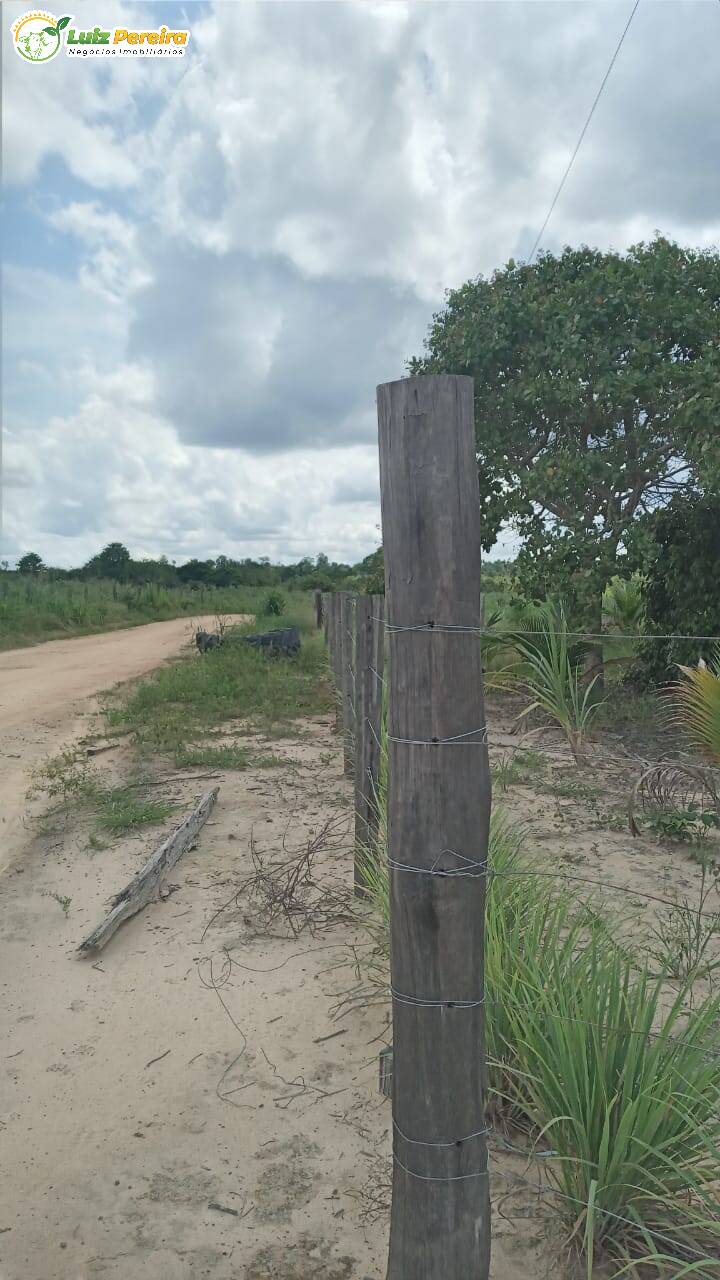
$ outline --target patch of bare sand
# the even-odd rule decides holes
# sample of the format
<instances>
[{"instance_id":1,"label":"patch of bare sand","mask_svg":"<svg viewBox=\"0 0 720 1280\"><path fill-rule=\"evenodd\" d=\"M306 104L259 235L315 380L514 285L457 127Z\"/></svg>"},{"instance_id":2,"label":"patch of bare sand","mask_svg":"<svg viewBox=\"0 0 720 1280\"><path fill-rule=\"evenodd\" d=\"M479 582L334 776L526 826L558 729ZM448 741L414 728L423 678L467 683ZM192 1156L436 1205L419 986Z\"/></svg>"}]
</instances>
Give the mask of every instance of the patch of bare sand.
<instances>
[{"instance_id":1,"label":"patch of bare sand","mask_svg":"<svg viewBox=\"0 0 720 1280\"><path fill-rule=\"evenodd\" d=\"M184 644L191 644L195 627L214 628L214 618L182 618L99 634L46 642L33 647L0 651L0 868L11 863L28 838L27 818L38 806L28 809L26 794L33 769L44 759L75 742L89 728L96 706L94 696L118 683L146 674L165 660L177 656ZM248 622L249 615L230 615L230 622Z\"/></svg>"},{"instance_id":2,"label":"patch of bare sand","mask_svg":"<svg viewBox=\"0 0 720 1280\"><path fill-rule=\"evenodd\" d=\"M219 774L220 799L197 844L170 873L179 890L124 924L97 961L76 959L73 948L103 914L109 898L144 861L160 837L149 831L91 854L83 822L36 839L21 868L5 873L0 957L4 1013L0 1272L5 1280L201 1280L377 1280L385 1274L390 1138L390 1105L377 1093L377 1053L388 1025L386 1009L367 1008L334 1022L331 1007L356 980L352 947L363 936L346 922L313 937L256 936L258 922L234 891L251 871L250 841L265 854L298 847L329 820L350 825L351 800L337 739L328 722L313 722L300 740L274 741L264 747L288 758L286 767ZM493 1195L502 1210L496 1215L492 1273L498 1280L542 1280L554 1264L554 1253L543 1243L545 1206L522 1187L519 1196L505 1198L524 1162L499 1156L493 1167ZM318 874L351 890L351 856L336 843L319 856ZM159 791L187 809L211 780L173 775ZM70 899L67 916L54 895ZM226 947L237 963L228 973ZM203 938L217 909L227 904Z\"/></svg>"},{"instance_id":3,"label":"patch of bare sand","mask_svg":"<svg viewBox=\"0 0 720 1280\"><path fill-rule=\"evenodd\" d=\"M501 771L494 784L493 803L525 828L529 848L538 855L547 872L563 879L582 898L594 898L598 908L623 931L634 946L658 945L656 934L659 922L668 919L668 903L685 902L699 908L703 858L720 865L720 838L711 830L698 845L658 839L640 813L641 834L634 837L629 829L627 807L635 782L644 769L644 759L624 751L616 741L600 737L588 745L587 757L578 767L560 734L547 728L524 736L512 731L517 709L510 698L494 696L488 699L488 721L491 727L490 758L494 766L516 762L521 775L503 789ZM704 908L707 913L720 910L720 880L716 880ZM720 955L720 933L710 944L707 958Z\"/></svg>"}]
</instances>

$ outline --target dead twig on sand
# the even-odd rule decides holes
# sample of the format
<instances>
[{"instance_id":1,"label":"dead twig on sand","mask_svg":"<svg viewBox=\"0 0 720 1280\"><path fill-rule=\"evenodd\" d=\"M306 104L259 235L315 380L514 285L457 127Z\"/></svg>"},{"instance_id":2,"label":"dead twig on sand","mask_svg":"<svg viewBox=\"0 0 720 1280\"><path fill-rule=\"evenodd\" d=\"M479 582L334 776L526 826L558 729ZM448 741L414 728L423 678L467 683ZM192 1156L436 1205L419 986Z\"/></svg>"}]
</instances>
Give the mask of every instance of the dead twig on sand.
<instances>
[{"instance_id":1,"label":"dead twig on sand","mask_svg":"<svg viewBox=\"0 0 720 1280\"><path fill-rule=\"evenodd\" d=\"M203 933L203 941L209 930L230 909L241 911L245 922L252 925L256 936L269 934L271 929L279 924L286 929L288 937L298 938L306 930L313 936L345 923L355 922L356 914L351 887L327 874L327 865L320 870L319 863L348 850L348 818L341 814L328 819L299 846L291 847L288 839L291 823L285 830L280 853L262 851L253 829L250 836L250 855L253 871L211 918Z\"/></svg>"}]
</instances>

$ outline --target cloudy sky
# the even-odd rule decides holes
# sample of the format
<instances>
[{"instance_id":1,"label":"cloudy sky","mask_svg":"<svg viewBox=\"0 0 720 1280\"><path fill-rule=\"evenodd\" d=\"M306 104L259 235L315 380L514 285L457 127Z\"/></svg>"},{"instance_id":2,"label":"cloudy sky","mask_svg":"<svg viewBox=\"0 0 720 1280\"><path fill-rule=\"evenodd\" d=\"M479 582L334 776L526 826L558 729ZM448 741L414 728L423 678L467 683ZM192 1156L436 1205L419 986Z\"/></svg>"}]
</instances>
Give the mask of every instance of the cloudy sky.
<instances>
[{"instance_id":1,"label":"cloudy sky","mask_svg":"<svg viewBox=\"0 0 720 1280\"><path fill-rule=\"evenodd\" d=\"M374 386L403 374L447 288L529 252L629 12L632 0L468 0L452 3L388 0L128 4L73 0L75 26L188 26L192 34L186 58L103 62L59 56L45 66L29 66L13 50L8 26L26 7L2 4L5 186L3 552L10 559L31 548L56 565L78 564L110 539L121 539L136 556L261 556L289 560L320 551L353 562L380 540ZM643 0L543 242L548 249L581 242L620 249L656 230L702 247L720 242L720 5L717 0Z\"/></svg>"}]
</instances>

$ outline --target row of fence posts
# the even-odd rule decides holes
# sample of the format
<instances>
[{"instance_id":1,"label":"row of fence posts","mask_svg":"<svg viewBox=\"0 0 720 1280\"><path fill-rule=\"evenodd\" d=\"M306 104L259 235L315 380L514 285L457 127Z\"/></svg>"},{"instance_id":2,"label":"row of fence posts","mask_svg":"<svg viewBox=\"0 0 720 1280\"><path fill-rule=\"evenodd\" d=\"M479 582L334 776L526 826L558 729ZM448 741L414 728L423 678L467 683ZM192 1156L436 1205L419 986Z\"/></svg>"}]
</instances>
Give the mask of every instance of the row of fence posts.
<instances>
[{"instance_id":1,"label":"row of fence posts","mask_svg":"<svg viewBox=\"0 0 720 1280\"><path fill-rule=\"evenodd\" d=\"M381 775L382 745L382 720L385 655L385 601L382 595L354 595L349 592L322 593L315 591L316 626L324 630L336 692L336 726L342 734L344 769L346 775L355 779L355 845L354 878L356 894L362 895L364 887L363 865L369 851L375 847L380 817L378 801Z\"/></svg>"},{"instance_id":2,"label":"row of fence posts","mask_svg":"<svg viewBox=\"0 0 720 1280\"><path fill-rule=\"evenodd\" d=\"M392 1087L393 1175L387 1280L487 1280L490 1271L490 1215L484 1087L484 921L490 790L478 632L480 625L480 513L472 378L455 375L425 375L381 385L377 390L382 528L386 586L385 600L335 592L316 603L326 630L345 745L345 768L356 777L356 891L363 892L361 849L370 845L377 821L375 794L381 769L381 739L387 744L382 777L387 780L387 862L389 870L390 991L393 1009ZM387 733L380 732L385 694ZM382 662L387 634L387 666Z\"/></svg>"}]
</instances>

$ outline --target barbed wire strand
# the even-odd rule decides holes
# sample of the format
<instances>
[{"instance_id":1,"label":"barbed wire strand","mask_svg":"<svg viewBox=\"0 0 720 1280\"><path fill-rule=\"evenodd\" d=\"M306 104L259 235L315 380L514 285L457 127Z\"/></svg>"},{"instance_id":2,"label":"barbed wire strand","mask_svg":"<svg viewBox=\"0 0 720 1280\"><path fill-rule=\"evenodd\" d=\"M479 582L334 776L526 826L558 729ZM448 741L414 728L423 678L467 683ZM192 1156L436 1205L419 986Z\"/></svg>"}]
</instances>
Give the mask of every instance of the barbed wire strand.
<instances>
[{"instance_id":1,"label":"barbed wire strand","mask_svg":"<svg viewBox=\"0 0 720 1280\"><path fill-rule=\"evenodd\" d=\"M572 639L602 640L608 642L629 640L686 641L715 642L720 644L720 635L712 635L673 633L593 632L540 627L524 630L519 626L503 628L482 625L468 626L427 621L423 623L397 625L385 622L385 628L388 634L398 634L408 632L421 632L447 634L463 634L486 635L491 637L510 636L520 639L527 639L549 635L560 636ZM372 620L379 622L384 620L376 617Z\"/></svg>"}]
</instances>

